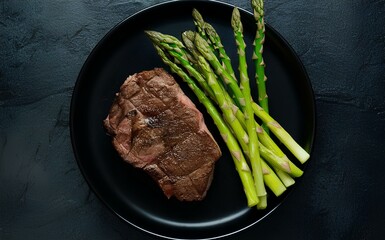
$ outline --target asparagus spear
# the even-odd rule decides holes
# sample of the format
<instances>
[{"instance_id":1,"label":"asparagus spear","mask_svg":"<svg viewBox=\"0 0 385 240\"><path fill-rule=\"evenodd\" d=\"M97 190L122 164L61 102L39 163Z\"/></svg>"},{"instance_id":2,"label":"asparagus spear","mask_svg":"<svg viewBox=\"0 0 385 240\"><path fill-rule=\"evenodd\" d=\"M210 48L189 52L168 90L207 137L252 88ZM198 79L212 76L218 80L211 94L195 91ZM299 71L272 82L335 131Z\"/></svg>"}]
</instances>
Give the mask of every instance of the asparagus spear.
<instances>
[{"instance_id":1,"label":"asparagus spear","mask_svg":"<svg viewBox=\"0 0 385 240\"><path fill-rule=\"evenodd\" d=\"M276 174L279 178L286 188L287 188L295 184L295 180L287 173L281 170L274 168L274 170L276 173Z\"/></svg>"},{"instance_id":2,"label":"asparagus spear","mask_svg":"<svg viewBox=\"0 0 385 240\"><path fill-rule=\"evenodd\" d=\"M205 25L205 31L207 35L216 49L218 49L219 54L219 58L220 58L226 71L235 79L237 79L236 78L232 65L230 57L228 56L226 51L222 43L221 39L219 35L216 31L214 27L210 24L206 22Z\"/></svg>"},{"instance_id":3,"label":"asparagus spear","mask_svg":"<svg viewBox=\"0 0 385 240\"><path fill-rule=\"evenodd\" d=\"M234 100L238 106L240 106L242 110L244 109L245 105L245 99L244 99L242 91L239 89L237 81L234 77L230 75L222 65L216 56L210 49L209 45L200 35L196 35L195 40L195 45L200 53L201 53L210 64L217 75L221 77L226 85L227 85L234 95Z\"/></svg>"},{"instance_id":4,"label":"asparagus spear","mask_svg":"<svg viewBox=\"0 0 385 240\"><path fill-rule=\"evenodd\" d=\"M269 128L275 135L291 152L301 163L305 163L309 158L310 156L292 137L280 124L267 113L263 110L264 109L254 102L253 101L252 106L253 110L256 116L260 118Z\"/></svg>"},{"instance_id":5,"label":"asparagus spear","mask_svg":"<svg viewBox=\"0 0 385 240\"><path fill-rule=\"evenodd\" d=\"M220 37L213 26L209 23L205 21L200 13L197 9L193 9L193 14L194 22L197 27L198 33L209 43L210 47L216 49L219 57L221 60L227 72L231 75L236 79L236 78L232 65L230 57L227 54Z\"/></svg>"},{"instance_id":6,"label":"asparagus spear","mask_svg":"<svg viewBox=\"0 0 385 240\"><path fill-rule=\"evenodd\" d=\"M222 111L224 117L226 121L232 129L232 130L239 141L243 149L245 154L248 154L248 150L245 151L247 144L249 140L248 134L247 134L238 120L235 116L233 112L224 95L223 90L219 84L215 74L211 71L210 67L206 61L202 56L197 56L198 60L198 64L207 80L209 86L213 91L215 95L218 105Z\"/></svg>"},{"instance_id":7,"label":"asparagus spear","mask_svg":"<svg viewBox=\"0 0 385 240\"><path fill-rule=\"evenodd\" d=\"M200 12L195 8L194 8L192 12L193 21L196 27L197 31L201 36L202 38L206 40L209 44L210 49L216 54L215 47L213 43L209 37L207 35L205 27L205 22Z\"/></svg>"},{"instance_id":8,"label":"asparagus spear","mask_svg":"<svg viewBox=\"0 0 385 240\"><path fill-rule=\"evenodd\" d=\"M255 66L256 74L255 76L257 84L259 98L258 99L260 105L265 111L265 112L269 113L268 102L268 96L266 92L266 87L265 82L267 78L265 74L265 63L263 57L263 47L265 39L265 35L264 12L264 0L251 0L254 16L257 26L256 35L253 43L254 47L253 56L252 58L254 62ZM267 128L264 129L267 130Z\"/></svg>"},{"instance_id":9,"label":"asparagus spear","mask_svg":"<svg viewBox=\"0 0 385 240\"><path fill-rule=\"evenodd\" d=\"M245 116L247 131L249 138L249 149L250 161L257 190L258 197L265 198L267 194L265 188L263 180L262 169L258 143L258 138L255 124L254 113L251 105L252 101L249 79L247 71L246 52L246 45L244 41L243 32L243 26L241 20L240 14L238 8L234 7L232 14L231 23L234 33L234 35L238 51L239 66L240 80L240 84L244 99L245 105ZM266 208L266 205L261 205L261 204L256 206L261 209Z\"/></svg>"},{"instance_id":10,"label":"asparagus spear","mask_svg":"<svg viewBox=\"0 0 385 240\"><path fill-rule=\"evenodd\" d=\"M198 50L195 45L195 32L191 31L186 31L182 33L182 37L183 41L189 52L190 52L196 57L202 54L198 51ZM229 95L227 91L223 85L222 82L218 81L221 87L224 92L225 96L229 103L233 112L242 125L243 128L246 129L246 127L244 119L243 114L239 109L238 107L233 101ZM234 77L235 79L235 73L234 75L233 73Z\"/></svg>"},{"instance_id":11,"label":"asparagus spear","mask_svg":"<svg viewBox=\"0 0 385 240\"><path fill-rule=\"evenodd\" d=\"M253 56L252 58L254 62L256 71L255 77L257 84L258 96L258 100L262 108L269 114L268 100L268 96L266 92L266 83L267 78L265 74L265 63L263 57L263 46L265 39L264 9L264 5L263 0L251 0L254 15L257 25L256 35L253 43L254 49ZM289 175L282 170L276 169L277 174L285 185L287 188L295 183L294 179L289 176ZM266 133L270 133L268 128L264 123L262 126ZM278 147L278 153L282 156L284 155Z\"/></svg>"},{"instance_id":12,"label":"asparagus spear","mask_svg":"<svg viewBox=\"0 0 385 240\"><path fill-rule=\"evenodd\" d=\"M279 196L284 192L285 192L287 188L286 187L282 182L279 177L275 173L263 159L262 157L261 159L262 166L263 172L263 178L266 185L274 194L274 195L278 197ZM267 198L260 198L260 202L263 201ZM265 205L268 203L258 203L261 204Z\"/></svg>"},{"instance_id":13,"label":"asparagus spear","mask_svg":"<svg viewBox=\"0 0 385 240\"><path fill-rule=\"evenodd\" d=\"M202 54L198 51L198 50L195 45L195 32L191 31L186 31L182 33L182 38L185 45L191 54L192 53L196 58ZM219 84L224 93L226 98L227 98L229 105L244 129L246 129L246 127L244 119L243 114L239 109L237 105L233 103L233 101L229 95L227 91L223 85L222 82L218 81Z\"/></svg>"},{"instance_id":14,"label":"asparagus spear","mask_svg":"<svg viewBox=\"0 0 385 240\"><path fill-rule=\"evenodd\" d=\"M164 63L169 66L172 71L178 75L187 83L190 88L195 94L200 102L200 103L204 105L209 114L212 118L220 133L229 150L234 162L244 188L245 193L247 201L249 207L255 206L259 201L256 191L253 184L253 178L250 169L238 144L236 140L212 102L210 100L205 94L195 83L188 74L184 72L181 68L171 61L170 59L162 49L161 47L162 45L157 40L152 38L153 34L149 32L147 32L150 38L153 42L154 46Z\"/></svg>"},{"instance_id":15,"label":"asparagus spear","mask_svg":"<svg viewBox=\"0 0 385 240\"><path fill-rule=\"evenodd\" d=\"M182 32L182 35L181 35L184 46L185 46L189 53L191 53L193 59L194 59L193 61L197 62L197 57L201 55L200 54L196 47L194 45L194 41L196 33L196 32L189 30ZM199 64L196 65L199 67Z\"/></svg>"},{"instance_id":16,"label":"asparagus spear","mask_svg":"<svg viewBox=\"0 0 385 240\"><path fill-rule=\"evenodd\" d=\"M281 158L283 162L286 162L291 170L290 172L286 171L285 172L289 173L291 176L296 177L300 177L303 173L304 172L300 169L291 161L288 158L268 134L268 133L264 131L262 127L257 124L258 128L257 127L258 136L259 138L261 143L265 146L268 151L271 151L271 155L274 155L274 158Z\"/></svg>"}]
</instances>

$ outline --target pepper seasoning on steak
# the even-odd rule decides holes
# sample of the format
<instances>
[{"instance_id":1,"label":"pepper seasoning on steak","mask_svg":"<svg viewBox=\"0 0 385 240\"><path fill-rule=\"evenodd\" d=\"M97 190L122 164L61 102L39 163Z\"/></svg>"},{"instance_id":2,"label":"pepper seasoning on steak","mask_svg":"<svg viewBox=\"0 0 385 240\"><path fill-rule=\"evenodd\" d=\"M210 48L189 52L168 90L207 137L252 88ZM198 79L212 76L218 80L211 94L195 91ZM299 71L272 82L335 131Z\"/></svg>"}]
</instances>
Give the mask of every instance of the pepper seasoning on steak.
<instances>
[{"instance_id":1,"label":"pepper seasoning on steak","mask_svg":"<svg viewBox=\"0 0 385 240\"><path fill-rule=\"evenodd\" d=\"M153 178L168 198L173 196L182 201L198 201L204 198L211 184L215 163L221 155L221 150L204 123L203 115L183 92L173 77L161 67L133 74L125 80L116 96L109 113L104 122L104 126L112 137L113 146L124 160L137 168L142 169Z\"/></svg>"}]
</instances>

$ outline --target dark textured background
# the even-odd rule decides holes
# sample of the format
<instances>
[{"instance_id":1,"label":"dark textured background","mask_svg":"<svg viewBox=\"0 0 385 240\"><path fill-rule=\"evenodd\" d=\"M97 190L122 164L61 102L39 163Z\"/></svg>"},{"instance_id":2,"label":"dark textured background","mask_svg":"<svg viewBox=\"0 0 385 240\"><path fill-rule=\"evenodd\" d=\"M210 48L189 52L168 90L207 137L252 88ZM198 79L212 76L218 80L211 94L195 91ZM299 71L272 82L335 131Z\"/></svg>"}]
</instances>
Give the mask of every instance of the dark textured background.
<instances>
[{"instance_id":1,"label":"dark textured background","mask_svg":"<svg viewBox=\"0 0 385 240\"><path fill-rule=\"evenodd\" d=\"M87 56L100 39L114 26L122 20L137 11L163 1L158 0L140 1L108 1L86 0L75 1L15 0L1 0L0 6L0 239L155 239L150 236L130 227L108 210L92 193L80 172L73 155L69 130L69 115L71 95L78 73ZM385 124L385 44L385 1L349 0L334 1L330 0L276 0L265 1L266 21L283 35L297 52L306 67L315 92L317 112L317 131L312 160L301 183L301 188L295 188L283 204L260 223L230 239L351 239L383 239L385 215ZM225 1L251 11L248 0L230 1Z\"/></svg>"}]
</instances>

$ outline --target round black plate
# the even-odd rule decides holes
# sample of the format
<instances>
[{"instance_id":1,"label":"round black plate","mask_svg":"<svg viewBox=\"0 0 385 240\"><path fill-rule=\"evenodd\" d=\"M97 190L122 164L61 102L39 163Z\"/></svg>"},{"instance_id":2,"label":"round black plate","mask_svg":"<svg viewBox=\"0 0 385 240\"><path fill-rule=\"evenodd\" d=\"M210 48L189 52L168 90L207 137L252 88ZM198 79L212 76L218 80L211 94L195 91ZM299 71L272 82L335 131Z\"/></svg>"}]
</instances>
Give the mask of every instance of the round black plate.
<instances>
[{"instance_id":1,"label":"round black plate","mask_svg":"<svg viewBox=\"0 0 385 240\"><path fill-rule=\"evenodd\" d=\"M102 120L106 117L115 95L123 81L131 74L156 67L163 67L168 70L156 53L149 39L144 35L144 30L155 30L176 36L186 30L194 30L191 12L194 7L200 11L206 20L214 26L222 37L223 43L234 63L237 64L236 48L230 23L230 19L233 6L213 1L173 1L148 8L126 19L111 30L96 46L86 61L78 77L72 98L70 119L71 135L74 152L80 169L93 191L117 215L132 225L152 234L169 238L197 239L206 238L215 238L235 233L256 223L277 207L289 193L290 189L282 196L278 198L269 193L268 200L268 208L262 211L247 207L242 187L231 158L212 121L195 97L184 83L180 81L181 87L203 113L206 123L223 150L223 155L217 163L212 184L205 199L200 202L188 203L166 198L150 177L140 170L134 168L122 161L112 146L110 138L103 127ZM310 152L314 137L315 121L315 111L312 87L302 64L288 43L268 25L266 31L265 56L268 92L270 101L271 115L279 121L306 150ZM251 48L255 30L255 25L251 13L241 10L249 58L251 59ZM249 63L250 76L254 76L251 60ZM300 187L298 183L292 187Z\"/></svg>"}]
</instances>

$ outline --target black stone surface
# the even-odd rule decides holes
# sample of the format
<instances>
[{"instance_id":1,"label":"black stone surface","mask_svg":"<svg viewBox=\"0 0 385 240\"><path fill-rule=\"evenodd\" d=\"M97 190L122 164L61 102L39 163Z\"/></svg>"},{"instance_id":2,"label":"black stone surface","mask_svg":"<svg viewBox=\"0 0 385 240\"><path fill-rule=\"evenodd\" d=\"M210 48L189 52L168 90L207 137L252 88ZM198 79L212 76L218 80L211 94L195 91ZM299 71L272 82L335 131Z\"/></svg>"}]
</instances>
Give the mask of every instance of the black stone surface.
<instances>
[{"instance_id":1,"label":"black stone surface","mask_svg":"<svg viewBox=\"0 0 385 240\"><path fill-rule=\"evenodd\" d=\"M106 208L90 190L77 165L72 151L69 129L69 111L72 92L79 71L90 52L97 43L112 27L131 14L162 1L158 0L140 1L111 1L83 0L77 1L5 0L0 3L0 239L156 239L151 236L127 225ZM300 184L275 211L257 225L227 239L384 239L385 195L385 87L385 0L355 1L276 0L265 2L266 21L283 35L299 55L305 66L314 88L317 111L317 131L312 158ZM248 0L230 1L225 1L251 11Z\"/></svg>"}]
</instances>

